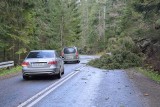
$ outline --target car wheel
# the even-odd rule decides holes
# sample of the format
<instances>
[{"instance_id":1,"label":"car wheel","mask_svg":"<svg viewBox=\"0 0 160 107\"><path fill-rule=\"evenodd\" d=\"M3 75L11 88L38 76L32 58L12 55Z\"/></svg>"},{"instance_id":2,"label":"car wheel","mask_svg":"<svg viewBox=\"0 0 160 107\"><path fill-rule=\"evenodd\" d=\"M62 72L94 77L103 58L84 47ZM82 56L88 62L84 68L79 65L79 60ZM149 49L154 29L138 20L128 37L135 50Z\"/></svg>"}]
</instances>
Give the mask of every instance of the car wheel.
<instances>
[{"instance_id":1,"label":"car wheel","mask_svg":"<svg viewBox=\"0 0 160 107\"><path fill-rule=\"evenodd\" d=\"M80 63L79 59L77 62L78 63Z\"/></svg>"},{"instance_id":2,"label":"car wheel","mask_svg":"<svg viewBox=\"0 0 160 107\"><path fill-rule=\"evenodd\" d=\"M27 76L23 75L23 79L26 80L30 79L29 78L29 76Z\"/></svg>"},{"instance_id":3,"label":"car wheel","mask_svg":"<svg viewBox=\"0 0 160 107\"><path fill-rule=\"evenodd\" d=\"M63 67L62 76L64 73L64 69Z\"/></svg>"}]
</instances>

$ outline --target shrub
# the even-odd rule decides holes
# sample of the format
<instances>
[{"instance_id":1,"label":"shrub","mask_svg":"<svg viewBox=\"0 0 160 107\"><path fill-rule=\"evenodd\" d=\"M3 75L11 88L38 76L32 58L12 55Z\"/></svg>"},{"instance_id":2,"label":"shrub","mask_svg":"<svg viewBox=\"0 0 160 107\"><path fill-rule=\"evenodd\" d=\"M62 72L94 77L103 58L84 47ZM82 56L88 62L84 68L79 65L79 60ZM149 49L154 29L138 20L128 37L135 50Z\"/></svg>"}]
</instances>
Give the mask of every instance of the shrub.
<instances>
[{"instance_id":1,"label":"shrub","mask_svg":"<svg viewBox=\"0 0 160 107\"><path fill-rule=\"evenodd\" d=\"M121 50L115 50L112 55L109 55L111 56L104 54L106 55L103 55L98 59L93 60L88 63L88 64L93 66L96 67L104 69L123 69L133 67L141 66L142 62L142 58L141 57L143 56L138 56L138 55L129 51Z\"/></svg>"},{"instance_id":2,"label":"shrub","mask_svg":"<svg viewBox=\"0 0 160 107\"><path fill-rule=\"evenodd\" d=\"M141 66L142 64L143 57L141 56L144 54L139 54L141 53L137 50L135 49L137 48L134 42L131 37L127 36L121 36L117 37L111 38L108 40L107 49L108 51L112 53L112 55L105 54L103 55L98 59L93 60L88 63L88 64L99 68L108 69L123 69L133 67Z\"/></svg>"}]
</instances>

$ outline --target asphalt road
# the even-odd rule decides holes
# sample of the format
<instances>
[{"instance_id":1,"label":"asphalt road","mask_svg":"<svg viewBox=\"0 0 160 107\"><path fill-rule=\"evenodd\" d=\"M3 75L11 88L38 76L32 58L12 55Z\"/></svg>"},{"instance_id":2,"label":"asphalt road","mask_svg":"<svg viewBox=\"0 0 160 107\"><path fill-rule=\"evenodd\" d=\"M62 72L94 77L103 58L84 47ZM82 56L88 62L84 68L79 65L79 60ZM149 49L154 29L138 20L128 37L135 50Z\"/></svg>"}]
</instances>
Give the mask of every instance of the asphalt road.
<instances>
[{"instance_id":1,"label":"asphalt road","mask_svg":"<svg viewBox=\"0 0 160 107\"><path fill-rule=\"evenodd\" d=\"M96 58L93 56L81 56L81 64L65 64L65 73L60 80L58 79L52 79L47 77L39 78L34 78L28 81L23 80L21 75L14 77L8 79L0 80L0 107L24 107L22 106L35 107L147 107L148 105L140 92L129 79L126 73L122 70L102 70L85 65L87 61Z\"/></svg>"}]
</instances>

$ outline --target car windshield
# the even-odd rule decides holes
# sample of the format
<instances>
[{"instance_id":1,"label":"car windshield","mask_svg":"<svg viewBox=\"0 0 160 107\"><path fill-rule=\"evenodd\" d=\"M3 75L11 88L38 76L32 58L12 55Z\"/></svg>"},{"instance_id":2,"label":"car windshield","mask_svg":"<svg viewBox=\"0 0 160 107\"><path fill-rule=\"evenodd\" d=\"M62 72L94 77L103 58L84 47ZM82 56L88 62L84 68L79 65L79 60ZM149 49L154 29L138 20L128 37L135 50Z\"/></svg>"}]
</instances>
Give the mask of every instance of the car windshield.
<instances>
[{"instance_id":1,"label":"car windshield","mask_svg":"<svg viewBox=\"0 0 160 107\"><path fill-rule=\"evenodd\" d=\"M64 54L69 54L77 52L76 51L76 49L74 48L65 48L64 50Z\"/></svg>"},{"instance_id":2,"label":"car windshield","mask_svg":"<svg viewBox=\"0 0 160 107\"><path fill-rule=\"evenodd\" d=\"M54 52L30 52L27 58L53 58L54 56Z\"/></svg>"}]
</instances>

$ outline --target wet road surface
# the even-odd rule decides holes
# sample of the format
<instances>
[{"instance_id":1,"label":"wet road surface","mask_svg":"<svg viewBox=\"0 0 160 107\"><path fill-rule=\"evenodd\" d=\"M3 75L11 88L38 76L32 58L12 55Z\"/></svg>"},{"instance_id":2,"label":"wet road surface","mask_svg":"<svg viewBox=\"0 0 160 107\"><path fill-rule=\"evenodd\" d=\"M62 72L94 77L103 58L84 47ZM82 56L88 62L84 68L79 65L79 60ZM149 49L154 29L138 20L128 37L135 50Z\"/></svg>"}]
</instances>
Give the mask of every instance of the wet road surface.
<instances>
[{"instance_id":1,"label":"wet road surface","mask_svg":"<svg viewBox=\"0 0 160 107\"><path fill-rule=\"evenodd\" d=\"M64 74L61 80L60 78L61 82L68 74L72 73L77 72L77 73L67 80L66 80L58 86L52 90L47 90L51 92L45 96L41 99L37 101L38 98L34 99L31 103L33 103L32 107L89 107L148 107L147 103L140 92L139 91L134 85L135 84L131 83L126 73L122 70L101 70L96 68L90 67L86 65L86 62L91 59L95 57L92 56L81 56L81 63L79 64L65 64L65 76ZM26 101L33 96L46 88L51 85L59 81L58 79L50 79L45 77L41 79L33 79L28 81L24 81L21 76L20 74L19 76L13 77L9 79L0 80L0 107L17 107L17 106L22 104ZM40 97L42 96L37 96Z\"/></svg>"},{"instance_id":2,"label":"wet road surface","mask_svg":"<svg viewBox=\"0 0 160 107\"><path fill-rule=\"evenodd\" d=\"M44 106L53 107L146 107L148 106L146 102L144 101L143 96L141 99L141 94L130 82L130 81L127 76L126 73L121 70L109 71L105 71L90 67L84 67L82 68L80 73L75 76L75 77L68 81L63 85L56 90L51 93L46 97L36 104L35 103L34 107L46 107Z\"/></svg>"}]
</instances>

